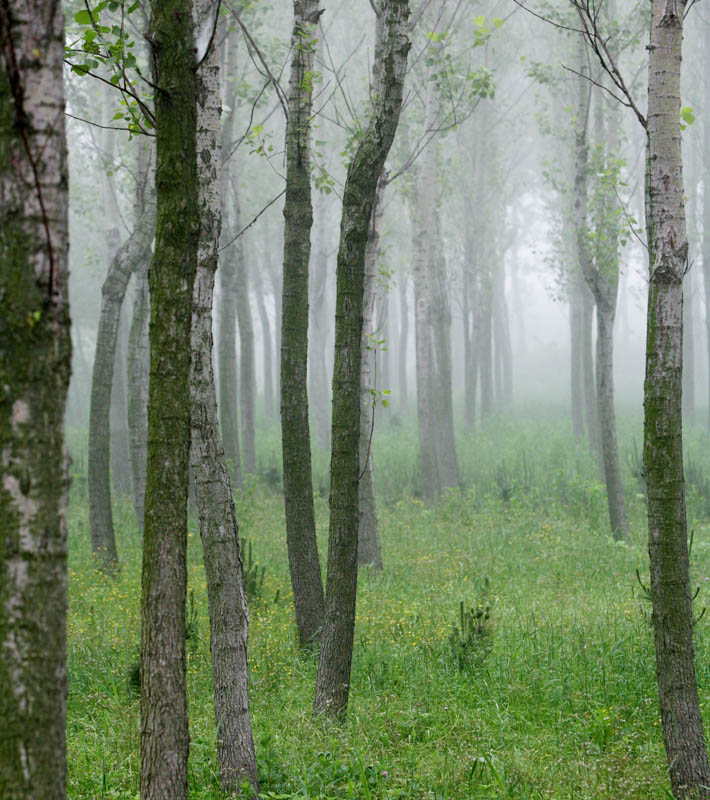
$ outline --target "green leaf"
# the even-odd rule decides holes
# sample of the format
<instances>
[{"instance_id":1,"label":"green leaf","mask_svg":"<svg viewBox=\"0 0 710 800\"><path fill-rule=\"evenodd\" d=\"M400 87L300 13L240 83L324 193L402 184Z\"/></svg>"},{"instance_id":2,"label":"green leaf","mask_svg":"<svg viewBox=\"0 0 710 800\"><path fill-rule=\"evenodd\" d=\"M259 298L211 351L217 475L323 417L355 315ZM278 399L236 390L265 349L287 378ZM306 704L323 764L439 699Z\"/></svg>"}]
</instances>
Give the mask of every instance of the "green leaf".
<instances>
[{"instance_id":1,"label":"green leaf","mask_svg":"<svg viewBox=\"0 0 710 800\"><path fill-rule=\"evenodd\" d=\"M74 19L78 24L83 25L88 25L92 24L92 19L91 15L87 9L83 9L74 14Z\"/></svg>"}]
</instances>

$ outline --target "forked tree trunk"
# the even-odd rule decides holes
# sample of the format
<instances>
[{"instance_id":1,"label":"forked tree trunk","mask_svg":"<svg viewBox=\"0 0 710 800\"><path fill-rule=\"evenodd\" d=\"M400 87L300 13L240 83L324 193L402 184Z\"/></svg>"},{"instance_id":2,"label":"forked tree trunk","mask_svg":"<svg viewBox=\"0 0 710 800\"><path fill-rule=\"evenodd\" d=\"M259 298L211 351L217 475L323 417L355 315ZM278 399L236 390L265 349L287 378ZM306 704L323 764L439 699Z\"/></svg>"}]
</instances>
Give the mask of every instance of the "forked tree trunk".
<instances>
[{"instance_id":1,"label":"forked tree trunk","mask_svg":"<svg viewBox=\"0 0 710 800\"><path fill-rule=\"evenodd\" d=\"M188 721L187 716L185 642L188 467L191 431L189 395L192 298L200 227L198 199L196 136L197 85L191 0L152 0L150 33L155 79L162 89L155 93L157 236L149 275L151 307L148 451L141 603L141 800L187 800Z\"/></svg>"},{"instance_id":2,"label":"forked tree trunk","mask_svg":"<svg viewBox=\"0 0 710 800\"><path fill-rule=\"evenodd\" d=\"M651 591L660 711L672 790L676 798L710 797L710 769L698 699L693 640L693 615L690 585L683 468L681 399L682 387L683 276L687 268L688 248L684 208L680 124L680 72L685 4L676 0L653 0L649 52L647 196L646 205L650 272L645 383L644 472L647 486Z\"/></svg>"},{"instance_id":3,"label":"forked tree trunk","mask_svg":"<svg viewBox=\"0 0 710 800\"><path fill-rule=\"evenodd\" d=\"M65 724L67 685L66 656L66 534L67 482L64 442L64 414L71 367L71 348L67 266L68 204L63 78L63 13L59 3L6 1L0 4L0 276L0 510L0 723L0 796L5 800L63 800L66 796Z\"/></svg>"},{"instance_id":4,"label":"forked tree trunk","mask_svg":"<svg viewBox=\"0 0 710 800\"><path fill-rule=\"evenodd\" d=\"M294 23L292 35L292 59L289 92L289 117L286 130L287 180L286 184L282 305L281 369L281 410L284 490L289 565L300 647L312 647L320 638L324 616L324 598L316 536L311 467L311 452L307 384L309 302L308 279L312 217L310 162L310 136L313 68L316 43L316 23L319 15L318 0L294 0Z\"/></svg>"},{"instance_id":5,"label":"forked tree trunk","mask_svg":"<svg viewBox=\"0 0 710 800\"><path fill-rule=\"evenodd\" d=\"M395 134L400 114L409 43L407 34L408 0L383 0L377 9L384 19L383 64L379 71L381 79L376 91L373 115L349 167L344 191L340 241L337 264L336 331L334 360L329 541L325 615L314 702L314 710L332 715L344 715L348 701L356 606L358 517L360 382L363 287L367 238L378 181Z\"/></svg>"},{"instance_id":6,"label":"forked tree trunk","mask_svg":"<svg viewBox=\"0 0 710 800\"><path fill-rule=\"evenodd\" d=\"M217 269L221 223L220 69L218 53L213 43L198 70L197 146L200 157L199 183L200 233L192 312L190 393L191 415L191 467L199 516L208 596L217 747L222 789L229 793L237 792L245 779L258 792L257 768L249 712L247 651L248 615L243 583L238 529L227 465L219 434L212 353L212 311L215 277ZM212 0L199 0L194 13L197 31L209 30L218 8Z\"/></svg>"}]
</instances>

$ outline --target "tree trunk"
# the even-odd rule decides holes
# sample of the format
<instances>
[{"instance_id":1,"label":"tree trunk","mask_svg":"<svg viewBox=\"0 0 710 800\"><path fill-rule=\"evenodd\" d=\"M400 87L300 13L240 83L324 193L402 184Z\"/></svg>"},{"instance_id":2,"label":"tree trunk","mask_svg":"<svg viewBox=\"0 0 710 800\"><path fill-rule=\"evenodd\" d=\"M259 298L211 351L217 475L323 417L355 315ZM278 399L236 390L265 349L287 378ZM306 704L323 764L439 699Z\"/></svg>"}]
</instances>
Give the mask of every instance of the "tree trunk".
<instances>
[{"instance_id":1,"label":"tree trunk","mask_svg":"<svg viewBox=\"0 0 710 800\"><path fill-rule=\"evenodd\" d=\"M382 174L378 182L368 234L365 257L363 292L363 313L360 374L361 399L359 445L359 463L360 467L359 496L358 563L371 565L379 570L383 569L381 554L375 492L372 444L377 406L382 410L382 397L377 395L379 388L379 379L377 375L377 365L380 359L379 337L374 335L374 316L378 270L378 256L382 205L386 176ZM380 16L377 21L378 33L383 23Z\"/></svg>"},{"instance_id":2,"label":"tree trunk","mask_svg":"<svg viewBox=\"0 0 710 800\"><path fill-rule=\"evenodd\" d=\"M284 492L289 562L300 647L311 647L320 639L324 614L324 599L316 535L311 468L311 453L307 390L308 328L309 317L308 276L312 219L310 164L310 133L313 71L316 40L316 21L319 15L318 0L295 0L291 73L289 92L289 116L286 133L287 173L286 184L282 305L281 371L281 408Z\"/></svg>"},{"instance_id":3,"label":"tree trunk","mask_svg":"<svg viewBox=\"0 0 710 800\"><path fill-rule=\"evenodd\" d=\"M237 304L236 263L232 250L232 244L228 244L222 252L218 274L217 330L218 408L223 446L233 486L242 487L238 407L238 372L236 342L236 310ZM236 103L231 97L226 98L226 83L223 88L226 104L232 109L224 118L222 124L222 151L228 152L232 141ZM230 32L226 37L224 43L225 76L236 74L237 48L234 35ZM231 168L231 160L222 171L222 215L225 220ZM225 234L223 226L223 237L228 243L238 232L238 228Z\"/></svg>"},{"instance_id":4,"label":"tree trunk","mask_svg":"<svg viewBox=\"0 0 710 800\"><path fill-rule=\"evenodd\" d=\"M587 285L583 284L581 288L582 299L581 322L581 356L582 380L584 399L584 411L590 451L595 458L599 458L600 449L599 438L598 406L595 385L594 340L593 329L595 304L593 296Z\"/></svg>"},{"instance_id":5,"label":"tree trunk","mask_svg":"<svg viewBox=\"0 0 710 800\"><path fill-rule=\"evenodd\" d=\"M710 191L703 190L703 220L702 255L705 308L706 348L708 385L708 408L707 429L710 433ZM703 179L703 186L710 188L710 113L705 113L703 124L703 155L702 162L704 166ZM705 80L704 109L710 109L710 81ZM710 52L710 26L705 25L704 41L705 53Z\"/></svg>"},{"instance_id":6,"label":"tree trunk","mask_svg":"<svg viewBox=\"0 0 710 800\"><path fill-rule=\"evenodd\" d=\"M237 323L239 332L240 347L239 356L239 404L243 466L244 472L248 474L257 474L255 438L255 416L256 394L255 353L253 320L249 298L249 276L248 259L243 238L239 237L230 249L235 262L235 284ZM235 232L243 228L238 183L232 180L232 188L234 209Z\"/></svg>"},{"instance_id":7,"label":"tree trunk","mask_svg":"<svg viewBox=\"0 0 710 800\"><path fill-rule=\"evenodd\" d=\"M247 654L248 614L243 585L238 529L227 465L219 434L213 364L212 311L215 277L217 268L221 223L220 69L218 52L213 43L198 70L197 147L200 157L199 183L200 233L192 311L190 394L191 416L191 467L199 516L207 584L218 757L222 788L229 793L236 792L245 778L258 793L257 769L249 713ZM196 29L201 31L213 23L216 8L212 0L198 0L195 12Z\"/></svg>"},{"instance_id":8,"label":"tree trunk","mask_svg":"<svg viewBox=\"0 0 710 800\"><path fill-rule=\"evenodd\" d=\"M143 531L144 519L147 447L147 417L150 355L149 350L149 337L150 305L147 263L136 274L132 321L129 336L128 371L128 419L131 467L134 507L139 530Z\"/></svg>"},{"instance_id":9,"label":"tree trunk","mask_svg":"<svg viewBox=\"0 0 710 800\"><path fill-rule=\"evenodd\" d=\"M116 339L115 357L110 404L110 445L112 484L117 493L125 495L131 491L131 479L126 395L126 380L127 366L124 351L126 333L125 312L122 307L119 317Z\"/></svg>"},{"instance_id":10,"label":"tree trunk","mask_svg":"<svg viewBox=\"0 0 710 800\"><path fill-rule=\"evenodd\" d=\"M188 725L186 699L185 624L188 474L190 439L190 362L192 297L200 227L197 184L196 119L197 90L194 31L191 0L152 0L150 30L155 80L161 88L155 94L157 226L155 248L149 275L151 308L147 472L141 608L141 800L187 800Z\"/></svg>"},{"instance_id":11,"label":"tree trunk","mask_svg":"<svg viewBox=\"0 0 710 800\"><path fill-rule=\"evenodd\" d=\"M311 261L309 338L308 342L309 358L309 403L315 424L316 440L320 449L327 452L330 442L330 385L327 366L328 320L332 318L328 301L328 242L326 231L328 224L327 207L321 195L316 197L315 212L316 233L314 253Z\"/></svg>"},{"instance_id":12,"label":"tree trunk","mask_svg":"<svg viewBox=\"0 0 710 800\"><path fill-rule=\"evenodd\" d=\"M0 552L0 794L3 800L64 800L66 777L65 728L67 682L66 663L66 514L68 486L64 445L64 416L71 366L71 348L67 269L68 203L63 81L63 13L58 3L5 1L0 6L0 198L0 388L0 526L2 542Z\"/></svg>"},{"instance_id":13,"label":"tree trunk","mask_svg":"<svg viewBox=\"0 0 710 800\"><path fill-rule=\"evenodd\" d=\"M408 286L408 276L400 274L398 279L400 320L399 341L398 380L399 394L397 406L403 413L408 409L408 385L407 364L409 337L409 307L407 294Z\"/></svg>"},{"instance_id":14,"label":"tree trunk","mask_svg":"<svg viewBox=\"0 0 710 800\"><path fill-rule=\"evenodd\" d=\"M330 501L331 506L325 615L314 702L315 711L344 715L348 700L355 617L357 570L359 455L360 378L363 292L366 243L378 181L394 137L400 114L409 43L407 34L408 0L382 0L377 12L384 16L385 28L382 65L373 69L381 75L375 96L373 116L349 167L344 191L340 242L337 265L336 331L333 388L332 438Z\"/></svg>"},{"instance_id":15,"label":"tree trunk","mask_svg":"<svg viewBox=\"0 0 710 800\"><path fill-rule=\"evenodd\" d=\"M265 302L261 269L253 271L253 279L257 306L262 334L263 348L264 398L264 411L266 419L272 419L274 415L274 405L272 363L273 346L271 332L271 326Z\"/></svg>"},{"instance_id":16,"label":"tree trunk","mask_svg":"<svg viewBox=\"0 0 710 800\"><path fill-rule=\"evenodd\" d=\"M646 206L650 273L645 384L644 473L647 485L651 590L660 710L672 790L676 798L710 797L710 771L698 699L693 644L693 615L690 587L683 470L681 394L682 384L683 277L687 267L687 242L684 207L680 139L680 73L684 3L653 0L649 54L647 201Z\"/></svg>"},{"instance_id":17,"label":"tree trunk","mask_svg":"<svg viewBox=\"0 0 710 800\"><path fill-rule=\"evenodd\" d=\"M115 355L122 304L131 274L150 257L150 249L155 226L154 206L149 202L133 233L115 255L102 288L102 300L92 378L89 430L89 449L88 472L92 549L107 570L114 569L118 562L111 506L110 463L110 413Z\"/></svg>"},{"instance_id":18,"label":"tree trunk","mask_svg":"<svg viewBox=\"0 0 710 800\"><path fill-rule=\"evenodd\" d=\"M617 540L630 540L630 534L627 520L619 460L614 405L613 351L614 308L600 303L597 307L597 348L596 357L597 393L599 412L602 454L607 493L609 516L612 535Z\"/></svg>"},{"instance_id":19,"label":"tree trunk","mask_svg":"<svg viewBox=\"0 0 710 800\"><path fill-rule=\"evenodd\" d=\"M568 294L570 329L570 379L571 383L570 394L572 424L574 436L577 441L581 441L584 436L585 430L584 399L582 365L582 301L580 295L579 276L571 275L568 280Z\"/></svg>"}]
</instances>

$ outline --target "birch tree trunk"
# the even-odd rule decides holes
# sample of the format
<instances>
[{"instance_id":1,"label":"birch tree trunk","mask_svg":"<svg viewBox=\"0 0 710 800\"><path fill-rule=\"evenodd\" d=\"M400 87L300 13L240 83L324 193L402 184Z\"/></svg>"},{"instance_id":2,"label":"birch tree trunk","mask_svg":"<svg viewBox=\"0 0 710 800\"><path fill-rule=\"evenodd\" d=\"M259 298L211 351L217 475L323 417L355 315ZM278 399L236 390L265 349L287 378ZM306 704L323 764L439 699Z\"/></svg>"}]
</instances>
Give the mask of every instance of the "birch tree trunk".
<instances>
[{"instance_id":1,"label":"birch tree trunk","mask_svg":"<svg viewBox=\"0 0 710 800\"><path fill-rule=\"evenodd\" d=\"M155 94L157 226L155 248L149 275L151 307L147 482L146 486L141 615L141 800L187 800L188 725L186 700L185 623L188 471L191 428L189 394L192 298L200 227L197 178L196 123L197 90L194 31L191 0L152 0L149 37L154 65L154 80L160 88Z\"/></svg>"},{"instance_id":2,"label":"birch tree trunk","mask_svg":"<svg viewBox=\"0 0 710 800\"><path fill-rule=\"evenodd\" d=\"M68 204L63 77L63 15L59 3L9 0L0 4L0 279L0 538L0 772L0 796L5 800L63 800L66 796L65 722L67 683L66 660L66 529L67 483L64 443L64 414L71 367L71 348L67 266Z\"/></svg>"},{"instance_id":3,"label":"birch tree trunk","mask_svg":"<svg viewBox=\"0 0 710 800\"><path fill-rule=\"evenodd\" d=\"M218 758L222 788L227 792L236 792L245 778L258 793L257 769L249 713L247 652L248 615L243 583L238 528L226 460L219 434L213 364L212 311L215 277L218 264L221 221L220 67L218 50L212 43L197 72L197 150L200 155L199 185L200 231L192 311L190 394L191 416L191 467L199 516L207 585ZM195 10L195 29L203 31L214 23L218 7L213 0L198 0Z\"/></svg>"},{"instance_id":4,"label":"birch tree trunk","mask_svg":"<svg viewBox=\"0 0 710 800\"><path fill-rule=\"evenodd\" d=\"M693 640L693 616L690 586L683 469L681 400L682 386L683 277L687 268L688 248L684 208L680 124L680 74L685 3L676 0L653 0L649 52L647 196L646 205L650 272L645 383L644 474L647 485L651 590L660 711L672 790L676 798L710 797L710 770L698 699Z\"/></svg>"},{"instance_id":5,"label":"birch tree trunk","mask_svg":"<svg viewBox=\"0 0 710 800\"><path fill-rule=\"evenodd\" d=\"M289 564L300 647L311 647L320 639L324 615L324 599L316 535L311 466L311 452L307 384L309 303L308 280L312 218L310 163L310 139L314 60L316 45L316 25L320 13L318 0L294 0L294 24L292 36L292 59L289 92L289 115L286 132L287 174L286 184L282 305L281 371L281 409L284 489Z\"/></svg>"},{"instance_id":6,"label":"birch tree trunk","mask_svg":"<svg viewBox=\"0 0 710 800\"><path fill-rule=\"evenodd\" d=\"M707 429L710 433L710 191L704 192L703 197L702 256L705 311L706 350L708 381L708 408ZM705 113L703 127L703 185L710 188L710 113ZM705 81L704 102L704 108L710 110L710 81ZM706 53L710 52L710 26L705 26L704 39L704 47Z\"/></svg>"},{"instance_id":7,"label":"birch tree trunk","mask_svg":"<svg viewBox=\"0 0 710 800\"><path fill-rule=\"evenodd\" d=\"M400 114L409 45L407 26L409 11L407 0L383 0L376 11L383 16L385 28L381 80L376 92L373 116L349 166L344 192L337 274L335 357L334 361L329 541L325 615L314 702L314 710L332 715L344 715L348 701L356 605L359 480L359 426L361 391L360 380L363 289L366 245L378 181L395 135Z\"/></svg>"}]
</instances>

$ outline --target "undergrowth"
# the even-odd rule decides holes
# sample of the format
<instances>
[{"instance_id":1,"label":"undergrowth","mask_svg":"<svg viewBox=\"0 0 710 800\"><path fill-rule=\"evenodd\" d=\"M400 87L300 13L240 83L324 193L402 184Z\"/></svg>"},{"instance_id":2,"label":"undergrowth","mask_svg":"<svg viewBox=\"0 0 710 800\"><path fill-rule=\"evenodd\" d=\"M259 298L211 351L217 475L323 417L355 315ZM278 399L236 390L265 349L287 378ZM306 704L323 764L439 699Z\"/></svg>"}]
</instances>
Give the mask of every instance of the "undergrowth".
<instances>
[{"instance_id":1,"label":"undergrowth","mask_svg":"<svg viewBox=\"0 0 710 800\"><path fill-rule=\"evenodd\" d=\"M475 434L463 434L459 453L463 485L430 506L418 497L415 438L411 428L379 431L375 448L384 572L361 569L350 704L343 724L312 717L311 708L317 662L297 653L287 564L282 503L276 478L251 479L237 497L238 519L259 588L250 601L251 712L264 798L394 800L666 798L668 785L657 705L652 638L645 598L635 574L648 575L642 493L628 465L624 477L632 528L632 544L615 544L608 534L605 497L594 461L565 432L543 424L498 422ZM122 570L113 579L93 570L82 459L75 455L73 496L69 514L70 572L68 748L70 799L139 798L139 702L133 674L140 637L140 537L129 499L116 499L115 516ZM187 650L190 720L190 797L194 800L222 800L216 764L206 590L197 526L191 520L189 539L190 642ZM691 563L697 616L708 599L710 539L701 475L710 473L701 435L689 447L698 479L688 498L695 535ZM704 617L696 626L699 682L702 711L709 713L710 654ZM322 562L327 550L327 495L315 494ZM631 423L622 430L622 463L639 430ZM263 464L269 468L270 452L263 449Z\"/></svg>"}]
</instances>

